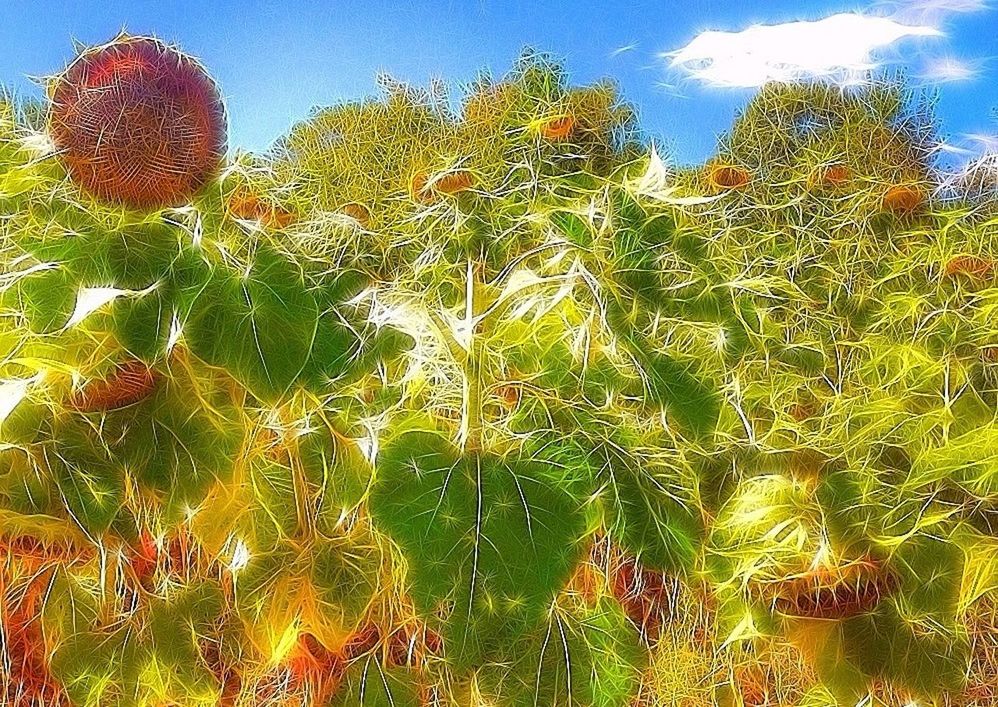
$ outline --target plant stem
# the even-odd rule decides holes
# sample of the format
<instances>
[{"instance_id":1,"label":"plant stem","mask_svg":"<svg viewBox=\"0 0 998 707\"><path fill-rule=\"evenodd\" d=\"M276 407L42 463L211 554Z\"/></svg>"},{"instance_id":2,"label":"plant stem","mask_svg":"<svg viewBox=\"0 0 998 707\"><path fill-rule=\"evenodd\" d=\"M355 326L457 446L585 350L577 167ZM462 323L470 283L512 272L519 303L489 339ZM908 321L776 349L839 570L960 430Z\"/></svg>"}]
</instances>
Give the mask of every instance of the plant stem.
<instances>
[{"instance_id":1,"label":"plant stem","mask_svg":"<svg viewBox=\"0 0 998 707\"><path fill-rule=\"evenodd\" d=\"M474 298L475 286L474 264L469 258L467 270L466 315L468 330L468 349L463 361L464 387L464 428L465 450L473 452L481 449L482 414L481 345L477 339L474 324L476 314Z\"/></svg>"},{"instance_id":2,"label":"plant stem","mask_svg":"<svg viewBox=\"0 0 998 707\"><path fill-rule=\"evenodd\" d=\"M465 361L464 371L465 383L465 451L476 451L481 449L482 413L482 385L478 345L473 339L471 350Z\"/></svg>"}]
</instances>

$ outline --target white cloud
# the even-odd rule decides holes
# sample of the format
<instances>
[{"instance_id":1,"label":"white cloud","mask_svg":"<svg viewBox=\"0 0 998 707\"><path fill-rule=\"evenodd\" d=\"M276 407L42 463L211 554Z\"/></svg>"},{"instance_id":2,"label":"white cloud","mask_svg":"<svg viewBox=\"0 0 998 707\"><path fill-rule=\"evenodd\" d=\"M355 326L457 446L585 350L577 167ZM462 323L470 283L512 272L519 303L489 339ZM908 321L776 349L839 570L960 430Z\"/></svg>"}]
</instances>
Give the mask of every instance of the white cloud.
<instances>
[{"instance_id":1,"label":"white cloud","mask_svg":"<svg viewBox=\"0 0 998 707\"><path fill-rule=\"evenodd\" d=\"M615 58L623 54L634 51L638 48L638 44L636 43L626 45L622 46L615 49L610 53L610 58Z\"/></svg>"},{"instance_id":2,"label":"white cloud","mask_svg":"<svg viewBox=\"0 0 998 707\"><path fill-rule=\"evenodd\" d=\"M951 57L939 57L928 62L920 75L921 79L928 82L937 83L954 82L971 80L979 76L980 72L979 66Z\"/></svg>"},{"instance_id":3,"label":"white cloud","mask_svg":"<svg viewBox=\"0 0 998 707\"><path fill-rule=\"evenodd\" d=\"M894 9L893 18L906 23L926 23L934 25L952 14L966 14L984 11L990 9L990 4L985 0L901 0L883 4Z\"/></svg>"},{"instance_id":4,"label":"white cloud","mask_svg":"<svg viewBox=\"0 0 998 707\"><path fill-rule=\"evenodd\" d=\"M770 25L756 25L739 32L706 31L683 48L663 55L673 67L710 86L756 88L770 81L829 80L841 83L855 83L863 80L881 64L875 53L904 38L917 37L940 37L943 33L934 26L903 24L889 18L843 12L817 21L801 21Z\"/></svg>"}]
</instances>

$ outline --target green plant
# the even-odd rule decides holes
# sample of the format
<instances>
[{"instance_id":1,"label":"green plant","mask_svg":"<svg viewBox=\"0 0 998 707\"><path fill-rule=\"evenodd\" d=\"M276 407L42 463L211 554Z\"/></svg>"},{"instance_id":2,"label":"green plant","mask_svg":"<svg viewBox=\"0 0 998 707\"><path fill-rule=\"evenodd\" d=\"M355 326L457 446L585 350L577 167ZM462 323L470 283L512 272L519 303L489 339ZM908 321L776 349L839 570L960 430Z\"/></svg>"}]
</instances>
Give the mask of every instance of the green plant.
<instances>
[{"instance_id":1,"label":"green plant","mask_svg":"<svg viewBox=\"0 0 998 707\"><path fill-rule=\"evenodd\" d=\"M766 89L741 119L713 163L750 168L745 185L705 184L698 170L672 171L637 139L633 117L609 84L572 89L555 61L528 51L506 78L475 84L457 115L439 86L426 92L385 79L385 97L319 111L265 155L238 155L183 206L142 211L88 197L9 101L0 114L1 259L0 536L14 559L1 572L5 636L21 657L4 667L9 699L88 704L705 704L853 704L868 695L955 701L986 684L994 657L973 651L969 635L985 633L998 570L992 541L995 379L989 274L944 273L956 255L991 258L994 226L944 203L881 219L884 180L922 185L932 179L920 139L893 123L905 100L894 88L846 99L817 88ZM849 158L850 175L815 190L814 174L873 124L898 148ZM807 138L793 116L809 107L847 126ZM755 122L778 119L765 135Z\"/></svg>"}]
</instances>

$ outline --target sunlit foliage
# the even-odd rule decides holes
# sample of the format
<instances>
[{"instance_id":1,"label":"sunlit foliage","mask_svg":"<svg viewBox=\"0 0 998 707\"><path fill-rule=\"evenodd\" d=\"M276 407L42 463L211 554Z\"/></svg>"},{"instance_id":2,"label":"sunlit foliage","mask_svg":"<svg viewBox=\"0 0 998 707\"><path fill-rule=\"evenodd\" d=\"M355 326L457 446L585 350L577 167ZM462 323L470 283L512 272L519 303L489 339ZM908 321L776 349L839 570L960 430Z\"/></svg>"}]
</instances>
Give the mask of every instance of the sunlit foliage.
<instances>
[{"instance_id":1,"label":"sunlit foliage","mask_svg":"<svg viewBox=\"0 0 998 707\"><path fill-rule=\"evenodd\" d=\"M527 51L505 77L484 77L460 93L383 80L381 97L319 110L263 155L236 154L182 203L138 210L75 182L36 109L0 103L0 542L3 700L22 705L723 705L989 704L996 678L998 388L993 190L978 172L947 182L933 163L931 111L895 82L843 92L823 85L768 86L749 104L707 165L674 169L638 134L635 116L608 83L573 88L557 61Z\"/></svg>"}]
</instances>

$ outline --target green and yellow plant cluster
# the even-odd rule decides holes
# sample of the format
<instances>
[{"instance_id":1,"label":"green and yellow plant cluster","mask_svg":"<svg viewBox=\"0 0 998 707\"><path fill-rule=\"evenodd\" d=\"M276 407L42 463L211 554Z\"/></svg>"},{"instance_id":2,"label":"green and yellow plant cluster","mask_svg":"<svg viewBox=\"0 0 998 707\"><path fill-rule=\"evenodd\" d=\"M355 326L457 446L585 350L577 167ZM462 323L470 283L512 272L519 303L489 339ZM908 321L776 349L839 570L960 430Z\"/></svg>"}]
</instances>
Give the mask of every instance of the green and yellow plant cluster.
<instances>
[{"instance_id":1,"label":"green and yellow plant cluster","mask_svg":"<svg viewBox=\"0 0 998 707\"><path fill-rule=\"evenodd\" d=\"M501 79L485 76L458 94L383 79L379 97L318 110L264 154L230 154L207 183L181 202L138 208L74 181L49 127L60 106L0 106L0 594L0 703L14 705L363 705L367 706L992 705L998 700L998 215L994 174L947 181L935 168L932 109L892 81L846 90L821 84L766 86L745 108L706 165L674 168L639 131L636 116L609 83L575 88L551 58L527 51Z\"/></svg>"}]
</instances>

